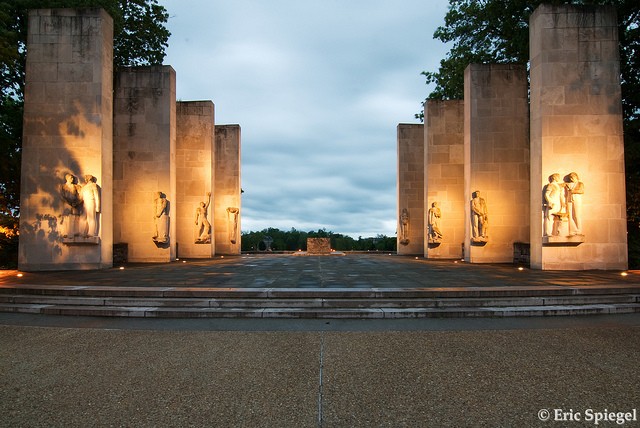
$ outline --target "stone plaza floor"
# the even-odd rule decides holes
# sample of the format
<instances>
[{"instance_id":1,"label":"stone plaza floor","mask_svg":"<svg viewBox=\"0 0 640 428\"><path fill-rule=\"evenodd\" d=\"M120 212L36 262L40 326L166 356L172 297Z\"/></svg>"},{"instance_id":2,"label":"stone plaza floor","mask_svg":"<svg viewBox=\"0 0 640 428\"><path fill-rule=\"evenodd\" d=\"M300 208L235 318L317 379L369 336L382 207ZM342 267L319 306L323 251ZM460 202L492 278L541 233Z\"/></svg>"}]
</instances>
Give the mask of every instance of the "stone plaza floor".
<instances>
[{"instance_id":1,"label":"stone plaza floor","mask_svg":"<svg viewBox=\"0 0 640 428\"><path fill-rule=\"evenodd\" d=\"M226 256L203 260L199 259L178 260L170 263L148 264L128 264L104 270L82 271L26 272L20 277L16 277L17 271L0 271L0 284L95 285L137 287L151 286L245 288L426 288L449 287L522 286L541 286L545 285L576 286L623 284L635 284L640 286L640 273L631 271L627 276L621 276L621 271L546 271L523 269L511 264L470 264L457 260L428 260L416 257L405 257L382 253L321 256L308 256L287 254Z\"/></svg>"},{"instance_id":2,"label":"stone plaza floor","mask_svg":"<svg viewBox=\"0 0 640 428\"><path fill-rule=\"evenodd\" d=\"M172 427L463 427L612 426L639 426L640 378L637 363L640 352L640 314L563 317L484 319L318 320L282 319L144 319L54 316L0 313L0 427L74 427L101 426ZM0 282L138 286L243 287L389 287L488 286L497 284L519 286L549 285L585 286L639 281L636 271L623 278L619 272L539 272L508 265L472 265L393 256L343 256L309 257L247 255L158 265L133 265L96 272L25 273L21 279L6 271Z\"/></svg>"}]
</instances>

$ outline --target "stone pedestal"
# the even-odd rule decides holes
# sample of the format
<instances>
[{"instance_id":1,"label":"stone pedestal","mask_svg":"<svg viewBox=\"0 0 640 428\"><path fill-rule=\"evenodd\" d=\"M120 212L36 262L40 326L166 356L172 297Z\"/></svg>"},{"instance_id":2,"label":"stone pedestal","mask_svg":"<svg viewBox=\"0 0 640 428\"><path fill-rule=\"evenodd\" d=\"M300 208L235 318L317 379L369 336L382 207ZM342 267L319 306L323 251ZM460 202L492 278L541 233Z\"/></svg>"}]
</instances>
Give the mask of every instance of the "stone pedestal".
<instances>
[{"instance_id":1,"label":"stone pedestal","mask_svg":"<svg viewBox=\"0 0 640 428\"><path fill-rule=\"evenodd\" d=\"M530 18L531 104L531 268L543 269L577 270L590 269L627 269L627 260L625 187L619 59L616 16L614 7L589 7L540 5ZM545 199L543 192L552 174L558 174L561 196L571 187L574 201L558 215L557 229L554 234L553 218L548 219L546 232L544 228L543 205ZM577 180L570 180L570 173L575 173ZM578 224L574 221L577 213Z\"/></svg>"},{"instance_id":2,"label":"stone pedestal","mask_svg":"<svg viewBox=\"0 0 640 428\"><path fill-rule=\"evenodd\" d=\"M21 189L19 268L26 271L68 269L89 269L106 268L112 266L112 81L113 24L111 17L102 9L41 9L30 11L28 27ZM85 202L69 202L85 193ZM73 176L67 184L65 177L68 174ZM85 175L91 175L89 182L85 182ZM63 199L63 185L67 199Z\"/></svg>"},{"instance_id":3,"label":"stone pedestal","mask_svg":"<svg viewBox=\"0 0 640 428\"><path fill-rule=\"evenodd\" d=\"M420 124L399 124L397 128L397 221L397 254L402 255L424 255L425 224L424 201L424 126Z\"/></svg>"},{"instance_id":4,"label":"stone pedestal","mask_svg":"<svg viewBox=\"0 0 640 428\"><path fill-rule=\"evenodd\" d=\"M214 163L214 104L210 101L193 101L189 102L178 102L176 106L176 179L177 200L176 211L176 228L178 248L178 257L197 258L211 258L215 253L212 226L213 222L211 201L215 196L213 177Z\"/></svg>"},{"instance_id":5,"label":"stone pedestal","mask_svg":"<svg viewBox=\"0 0 640 428\"><path fill-rule=\"evenodd\" d=\"M215 254L226 255L238 255L241 251L241 130L239 125L217 125L215 129L214 176L213 215L214 221L213 225L215 244Z\"/></svg>"},{"instance_id":6,"label":"stone pedestal","mask_svg":"<svg viewBox=\"0 0 640 428\"><path fill-rule=\"evenodd\" d=\"M114 242L128 244L128 261L133 262L169 262L176 258L176 112L175 71L169 66L128 67L120 70L115 74L114 128Z\"/></svg>"},{"instance_id":7,"label":"stone pedestal","mask_svg":"<svg viewBox=\"0 0 640 428\"><path fill-rule=\"evenodd\" d=\"M462 257L462 246L464 241L465 225L464 208L465 204L464 193L464 102L460 100L439 101L429 100L425 106L425 190L425 243L424 251L425 257L435 259L458 259ZM435 223L430 236L429 218ZM443 237L438 238L438 229ZM437 218L438 209L441 216Z\"/></svg>"},{"instance_id":8,"label":"stone pedestal","mask_svg":"<svg viewBox=\"0 0 640 428\"><path fill-rule=\"evenodd\" d=\"M465 260L474 263L513 262L513 243L518 242L527 242L529 235L529 153L528 89L525 65L502 64L478 65L473 63L465 69L465 138L464 144L465 158ZM476 218L472 215L473 207L486 206L486 211ZM480 198L472 201L478 190ZM477 234L473 232L478 221ZM485 216L487 221L481 224Z\"/></svg>"}]
</instances>

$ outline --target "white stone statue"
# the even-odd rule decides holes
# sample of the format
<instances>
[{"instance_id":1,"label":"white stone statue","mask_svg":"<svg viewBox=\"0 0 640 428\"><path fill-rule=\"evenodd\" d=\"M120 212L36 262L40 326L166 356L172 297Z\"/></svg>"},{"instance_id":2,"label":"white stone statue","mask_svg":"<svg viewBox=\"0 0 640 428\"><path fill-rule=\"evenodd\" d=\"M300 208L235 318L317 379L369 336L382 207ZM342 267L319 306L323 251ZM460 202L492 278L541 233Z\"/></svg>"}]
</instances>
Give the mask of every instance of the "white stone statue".
<instances>
[{"instance_id":1,"label":"white stone statue","mask_svg":"<svg viewBox=\"0 0 640 428\"><path fill-rule=\"evenodd\" d=\"M82 188L81 193L86 219L86 224L84 236L89 237L98 236L99 232L99 214L101 211L100 189L96 182L96 178L91 175L85 175L85 184Z\"/></svg>"},{"instance_id":2,"label":"white stone statue","mask_svg":"<svg viewBox=\"0 0 640 428\"><path fill-rule=\"evenodd\" d=\"M428 236L429 242L439 242L443 237L440 228L440 222L442 214L438 202L433 202L430 209L428 211Z\"/></svg>"},{"instance_id":3,"label":"white stone statue","mask_svg":"<svg viewBox=\"0 0 640 428\"><path fill-rule=\"evenodd\" d=\"M562 213L565 208L565 201L563 185L560 182L560 173L554 173L548 177L549 183L543 187L543 209L544 213L543 222L543 236L559 236L559 229L562 222Z\"/></svg>"},{"instance_id":4,"label":"white stone statue","mask_svg":"<svg viewBox=\"0 0 640 428\"><path fill-rule=\"evenodd\" d=\"M486 242L488 238L488 212L485 199L481 197L479 189L472 193L474 194L471 203L471 211L472 233L472 241L477 242Z\"/></svg>"},{"instance_id":5,"label":"white stone statue","mask_svg":"<svg viewBox=\"0 0 640 428\"><path fill-rule=\"evenodd\" d=\"M156 192L154 202L154 211L155 235L151 238L158 243L167 243L169 238L168 235L168 203L165 195L161 192Z\"/></svg>"},{"instance_id":6,"label":"white stone statue","mask_svg":"<svg viewBox=\"0 0 640 428\"><path fill-rule=\"evenodd\" d=\"M233 207L229 207L225 210L227 211L229 226L229 241L233 244L237 243L238 228L238 224L239 208Z\"/></svg>"},{"instance_id":7,"label":"white stone statue","mask_svg":"<svg viewBox=\"0 0 640 428\"><path fill-rule=\"evenodd\" d=\"M569 215L569 235L582 235L582 200L584 192L584 184L581 182L577 173L573 172L564 177L565 185L565 196L567 208L567 212Z\"/></svg>"},{"instance_id":8,"label":"white stone statue","mask_svg":"<svg viewBox=\"0 0 640 428\"><path fill-rule=\"evenodd\" d=\"M82 211L82 197L80 191L80 187L77 183L77 179L73 174L67 173L65 176L65 183L61 185L60 192L62 198L68 206L64 209L61 223L64 224L62 234L64 238L79 236L78 222Z\"/></svg>"},{"instance_id":9,"label":"white stone statue","mask_svg":"<svg viewBox=\"0 0 640 428\"><path fill-rule=\"evenodd\" d=\"M408 245L410 241L409 236L409 229L410 225L409 220L410 219L408 210L404 207L400 215L400 239L399 241L401 245Z\"/></svg>"},{"instance_id":10,"label":"white stone statue","mask_svg":"<svg viewBox=\"0 0 640 428\"><path fill-rule=\"evenodd\" d=\"M196 233L198 237L194 243L207 243L211 242L211 225L207 218L208 214L208 208L210 204L211 196L211 192L207 192L207 196L206 201L201 201L196 209L195 215Z\"/></svg>"}]
</instances>

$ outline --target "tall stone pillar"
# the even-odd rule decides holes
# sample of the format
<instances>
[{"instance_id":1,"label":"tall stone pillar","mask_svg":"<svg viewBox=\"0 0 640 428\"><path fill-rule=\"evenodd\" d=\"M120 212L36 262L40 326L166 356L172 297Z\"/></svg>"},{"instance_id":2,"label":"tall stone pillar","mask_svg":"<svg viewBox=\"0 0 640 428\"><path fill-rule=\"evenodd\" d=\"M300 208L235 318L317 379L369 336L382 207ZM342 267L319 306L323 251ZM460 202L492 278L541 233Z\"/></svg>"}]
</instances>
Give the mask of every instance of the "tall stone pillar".
<instances>
[{"instance_id":1,"label":"tall stone pillar","mask_svg":"<svg viewBox=\"0 0 640 428\"><path fill-rule=\"evenodd\" d=\"M539 269L581 270L586 269L627 269L625 178L619 57L615 7L589 7L540 5L530 17L531 111L531 267Z\"/></svg>"},{"instance_id":2,"label":"tall stone pillar","mask_svg":"<svg viewBox=\"0 0 640 428\"><path fill-rule=\"evenodd\" d=\"M465 260L474 263L513 262L514 243L528 242L529 237L529 148L528 89L526 67L522 65L508 64L470 64L465 71L465 202Z\"/></svg>"},{"instance_id":3,"label":"tall stone pillar","mask_svg":"<svg viewBox=\"0 0 640 428\"><path fill-rule=\"evenodd\" d=\"M426 234L424 255L428 258L437 259L458 259L462 257L462 246L464 241L465 225L464 208L465 204L464 191L464 102L460 100L450 100L444 101L428 100L425 106L425 187L424 191L425 195Z\"/></svg>"},{"instance_id":4,"label":"tall stone pillar","mask_svg":"<svg viewBox=\"0 0 640 428\"><path fill-rule=\"evenodd\" d=\"M397 251L398 255L424 255L425 224L424 219L424 126L420 124L399 124L397 128Z\"/></svg>"},{"instance_id":5,"label":"tall stone pillar","mask_svg":"<svg viewBox=\"0 0 640 428\"><path fill-rule=\"evenodd\" d=\"M169 66L144 66L119 69L115 76L114 125L114 242L128 244L128 260L132 262L169 262L176 258L176 84L175 71Z\"/></svg>"},{"instance_id":6,"label":"tall stone pillar","mask_svg":"<svg viewBox=\"0 0 640 428\"><path fill-rule=\"evenodd\" d=\"M241 251L241 130L239 125L217 125L215 129L214 176L214 191L213 200L214 208L213 215L214 221L213 225L215 238L215 254L228 255L238 255Z\"/></svg>"},{"instance_id":7,"label":"tall stone pillar","mask_svg":"<svg viewBox=\"0 0 640 428\"><path fill-rule=\"evenodd\" d=\"M191 101L189 102L178 102L176 108L176 184L177 196L176 213L177 253L178 257L199 258L211 258L215 253L212 225L213 221L212 214L213 208L210 204L215 196L214 181L214 104L210 101Z\"/></svg>"},{"instance_id":8,"label":"tall stone pillar","mask_svg":"<svg viewBox=\"0 0 640 428\"><path fill-rule=\"evenodd\" d=\"M30 11L28 26L21 193L19 268L26 271L67 269L71 270L105 268L112 266L112 80L113 25L111 17L102 9L41 9Z\"/></svg>"}]
</instances>

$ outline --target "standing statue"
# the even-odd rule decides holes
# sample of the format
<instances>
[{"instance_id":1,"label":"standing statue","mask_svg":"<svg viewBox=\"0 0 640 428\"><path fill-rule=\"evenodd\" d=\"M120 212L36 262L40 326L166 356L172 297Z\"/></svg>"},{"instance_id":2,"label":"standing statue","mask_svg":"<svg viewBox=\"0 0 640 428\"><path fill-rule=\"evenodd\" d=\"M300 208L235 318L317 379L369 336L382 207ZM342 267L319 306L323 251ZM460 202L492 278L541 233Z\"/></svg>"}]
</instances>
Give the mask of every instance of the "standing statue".
<instances>
[{"instance_id":1,"label":"standing statue","mask_svg":"<svg viewBox=\"0 0 640 428\"><path fill-rule=\"evenodd\" d=\"M443 237L440 228L441 210L437 202L433 202L430 209L428 211L428 236L429 242L439 242Z\"/></svg>"},{"instance_id":2,"label":"standing statue","mask_svg":"<svg viewBox=\"0 0 640 428\"><path fill-rule=\"evenodd\" d=\"M211 243L211 225L207 218L208 212L208 208L210 204L211 196L211 192L207 192L207 197L206 202L204 201L200 202L198 207L196 209L195 215L196 233L198 237L195 241L195 243Z\"/></svg>"},{"instance_id":3,"label":"standing statue","mask_svg":"<svg viewBox=\"0 0 640 428\"><path fill-rule=\"evenodd\" d=\"M554 173L548 177L549 183L543 187L543 236L559 236L559 229L562 222L562 211L565 206L564 192L560 180L560 174ZM552 228L550 232L549 228L550 224L552 224Z\"/></svg>"},{"instance_id":4,"label":"standing statue","mask_svg":"<svg viewBox=\"0 0 640 428\"><path fill-rule=\"evenodd\" d=\"M169 238L168 235L168 203L166 199L166 195L161 192L156 192L154 202L154 211L155 235L151 238L158 243L167 243Z\"/></svg>"},{"instance_id":5,"label":"standing statue","mask_svg":"<svg viewBox=\"0 0 640 428\"><path fill-rule=\"evenodd\" d=\"M581 182L577 173L573 172L564 177L565 185L565 196L567 208L567 212L569 216L569 235L582 235L582 200L584 192L584 184Z\"/></svg>"},{"instance_id":6,"label":"standing statue","mask_svg":"<svg viewBox=\"0 0 640 428\"><path fill-rule=\"evenodd\" d=\"M68 172L65 176L66 182L61 186L60 191L61 197L68 205L68 207L64 209L61 223L65 223L66 219L66 226L63 235L64 238L78 236L79 232L78 227L79 219L82 209L82 199L80 191L80 187L77 183L77 178Z\"/></svg>"},{"instance_id":7,"label":"standing statue","mask_svg":"<svg viewBox=\"0 0 640 428\"><path fill-rule=\"evenodd\" d=\"M409 211L404 207L400 215L400 223L399 221L400 229L400 239L399 241L401 245L408 245L410 241L409 236Z\"/></svg>"},{"instance_id":8,"label":"standing statue","mask_svg":"<svg viewBox=\"0 0 640 428\"><path fill-rule=\"evenodd\" d=\"M233 244L237 243L238 228L238 224L239 208L233 207L229 207L225 210L227 211L229 226L229 241Z\"/></svg>"},{"instance_id":9,"label":"standing statue","mask_svg":"<svg viewBox=\"0 0 640 428\"><path fill-rule=\"evenodd\" d=\"M86 237L98 236L99 232L99 227L98 216L101 210L100 190L95 177L91 175L85 175L85 184L82 188L81 194L83 202L86 219L86 225L84 235Z\"/></svg>"},{"instance_id":10,"label":"standing statue","mask_svg":"<svg viewBox=\"0 0 640 428\"><path fill-rule=\"evenodd\" d=\"M472 241L477 242L486 242L488 238L488 212L485 199L480 196L480 191L476 190L473 194L473 197L471 203L471 211L472 233Z\"/></svg>"}]
</instances>

